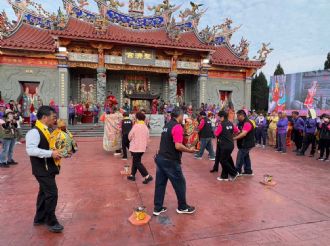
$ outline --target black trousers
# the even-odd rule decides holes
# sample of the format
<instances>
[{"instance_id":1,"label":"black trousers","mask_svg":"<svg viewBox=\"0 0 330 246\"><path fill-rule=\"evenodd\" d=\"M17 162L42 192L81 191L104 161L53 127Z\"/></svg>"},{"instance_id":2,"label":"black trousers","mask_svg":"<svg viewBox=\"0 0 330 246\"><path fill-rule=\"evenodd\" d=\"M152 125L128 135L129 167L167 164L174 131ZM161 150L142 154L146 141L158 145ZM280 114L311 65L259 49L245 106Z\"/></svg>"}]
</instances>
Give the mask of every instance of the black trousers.
<instances>
[{"instance_id":1,"label":"black trousers","mask_svg":"<svg viewBox=\"0 0 330 246\"><path fill-rule=\"evenodd\" d=\"M138 170L142 176L143 177L144 177L148 176L148 172L145 167L142 163L141 160L144 153L141 153L131 152L133 159L131 174L131 175L135 176Z\"/></svg>"},{"instance_id":2,"label":"black trousers","mask_svg":"<svg viewBox=\"0 0 330 246\"><path fill-rule=\"evenodd\" d=\"M70 125L74 125L75 114L69 114L69 123Z\"/></svg>"},{"instance_id":3,"label":"black trousers","mask_svg":"<svg viewBox=\"0 0 330 246\"><path fill-rule=\"evenodd\" d=\"M218 171L219 170L220 158L220 147L219 143L217 143L216 150L216 155L214 164L213 169L214 171Z\"/></svg>"},{"instance_id":4,"label":"black trousers","mask_svg":"<svg viewBox=\"0 0 330 246\"><path fill-rule=\"evenodd\" d=\"M229 175L233 177L237 175L237 171L235 167L234 162L231 155L234 149L234 146L220 146L220 144L217 144L217 148L215 162L213 167L213 171L214 170L218 171L219 166L219 162L221 164L222 168L221 178L223 178L227 179Z\"/></svg>"},{"instance_id":5,"label":"black trousers","mask_svg":"<svg viewBox=\"0 0 330 246\"><path fill-rule=\"evenodd\" d=\"M58 199L58 191L55 178L55 175L51 175L47 176L35 176L39 184L39 191L37 199L36 208L36 213L34 218L34 222L45 222L46 224L51 226L57 223L58 223L55 213L56 208Z\"/></svg>"},{"instance_id":6,"label":"black trousers","mask_svg":"<svg viewBox=\"0 0 330 246\"><path fill-rule=\"evenodd\" d=\"M330 139L320 139L319 141L320 153L320 157L324 158L323 157L325 152L326 155L325 156L326 159L329 159L330 149Z\"/></svg>"},{"instance_id":7,"label":"black trousers","mask_svg":"<svg viewBox=\"0 0 330 246\"><path fill-rule=\"evenodd\" d=\"M263 127L257 127L256 130L256 140L257 144L259 144L266 145L267 130Z\"/></svg>"},{"instance_id":8,"label":"black trousers","mask_svg":"<svg viewBox=\"0 0 330 246\"><path fill-rule=\"evenodd\" d=\"M230 174L231 177L235 177L237 174L238 173L235 167L234 162L231 155L233 151L234 148L227 149L221 148L220 149L220 162L222 166L222 169L221 178L223 178L227 179Z\"/></svg>"},{"instance_id":9,"label":"black trousers","mask_svg":"<svg viewBox=\"0 0 330 246\"><path fill-rule=\"evenodd\" d=\"M293 140L295 144L297 150L301 150L303 142L303 133L301 131L294 129L293 130Z\"/></svg>"},{"instance_id":10,"label":"black trousers","mask_svg":"<svg viewBox=\"0 0 330 246\"><path fill-rule=\"evenodd\" d=\"M123 158L127 158L127 151L129 148L129 143L128 134L123 134L122 137L122 144Z\"/></svg>"},{"instance_id":11,"label":"black trousers","mask_svg":"<svg viewBox=\"0 0 330 246\"><path fill-rule=\"evenodd\" d=\"M156 175L155 187L154 202L154 206L155 210L160 210L163 206L166 190L168 179L170 181L175 191L177 197L178 203L178 209L187 209L186 194L186 181L182 171L181 165L179 161L171 160L165 158L159 155L156 156L155 161L157 166Z\"/></svg>"},{"instance_id":12,"label":"black trousers","mask_svg":"<svg viewBox=\"0 0 330 246\"><path fill-rule=\"evenodd\" d=\"M316 139L315 134L311 134L307 133L304 137L303 142L303 144L301 152L303 154L305 154L306 150L308 149L310 145L312 145L310 155L314 155L316 151Z\"/></svg>"}]
</instances>

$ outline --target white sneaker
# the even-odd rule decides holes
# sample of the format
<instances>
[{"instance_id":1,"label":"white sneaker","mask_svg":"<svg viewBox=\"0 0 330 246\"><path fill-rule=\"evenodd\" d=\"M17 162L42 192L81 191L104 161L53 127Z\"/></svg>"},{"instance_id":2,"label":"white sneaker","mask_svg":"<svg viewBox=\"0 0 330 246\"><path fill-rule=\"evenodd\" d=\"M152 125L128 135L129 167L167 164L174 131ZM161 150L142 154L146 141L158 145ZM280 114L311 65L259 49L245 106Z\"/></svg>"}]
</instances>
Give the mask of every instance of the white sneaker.
<instances>
[{"instance_id":1,"label":"white sneaker","mask_svg":"<svg viewBox=\"0 0 330 246\"><path fill-rule=\"evenodd\" d=\"M264 145L261 147L264 149L267 147Z\"/></svg>"},{"instance_id":2,"label":"white sneaker","mask_svg":"<svg viewBox=\"0 0 330 246\"><path fill-rule=\"evenodd\" d=\"M217 180L220 181L229 181L229 179L224 179L220 177L217 177Z\"/></svg>"},{"instance_id":3,"label":"white sneaker","mask_svg":"<svg viewBox=\"0 0 330 246\"><path fill-rule=\"evenodd\" d=\"M215 161L215 158L209 158L210 161Z\"/></svg>"},{"instance_id":4,"label":"white sneaker","mask_svg":"<svg viewBox=\"0 0 330 246\"><path fill-rule=\"evenodd\" d=\"M230 178L229 180L231 181L235 181L238 177L242 176L238 173L235 175L237 176L231 177Z\"/></svg>"},{"instance_id":5,"label":"white sneaker","mask_svg":"<svg viewBox=\"0 0 330 246\"><path fill-rule=\"evenodd\" d=\"M118 156L122 154L120 153L114 153L114 156Z\"/></svg>"}]
</instances>

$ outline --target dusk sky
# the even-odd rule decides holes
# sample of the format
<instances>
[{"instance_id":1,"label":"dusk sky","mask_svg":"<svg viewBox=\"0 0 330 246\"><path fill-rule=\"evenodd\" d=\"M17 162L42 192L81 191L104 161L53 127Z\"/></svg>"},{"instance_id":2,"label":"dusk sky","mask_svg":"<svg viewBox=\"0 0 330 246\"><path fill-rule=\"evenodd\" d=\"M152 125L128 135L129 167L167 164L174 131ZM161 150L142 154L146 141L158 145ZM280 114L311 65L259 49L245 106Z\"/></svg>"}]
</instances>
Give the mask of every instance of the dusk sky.
<instances>
[{"instance_id":1,"label":"dusk sky","mask_svg":"<svg viewBox=\"0 0 330 246\"><path fill-rule=\"evenodd\" d=\"M291 73L323 69L324 63L328 52L330 52L330 34L329 30L330 16L330 0L272 0L205 0L197 2L203 4L208 10L202 19L198 29L201 29L207 25L214 25L222 23L225 18L229 17L233 19L233 27L242 23L242 27L234 35L231 42L238 43L242 36L250 41L250 51L249 55L251 59L260 47L262 42L271 42L271 47L275 49L270 55L267 61L267 65L261 70L266 74L268 79L273 72L278 62L281 63L286 73ZM63 8L62 0L45 1L37 0L36 2L41 3L48 12L56 11L59 7ZM6 11L10 18L15 19L14 13L6 0L0 0L1 6ZM189 1L179 0L172 0L172 4L183 4L182 8L189 7ZM145 0L145 8L161 2L161 0ZM95 1L89 0L90 4L87 8L93 11L97 11ZM121 0L127 5L121 9L126 12L128 0ZM146 14L152 14L146 11Z\"/></svg>"}]
</instances>

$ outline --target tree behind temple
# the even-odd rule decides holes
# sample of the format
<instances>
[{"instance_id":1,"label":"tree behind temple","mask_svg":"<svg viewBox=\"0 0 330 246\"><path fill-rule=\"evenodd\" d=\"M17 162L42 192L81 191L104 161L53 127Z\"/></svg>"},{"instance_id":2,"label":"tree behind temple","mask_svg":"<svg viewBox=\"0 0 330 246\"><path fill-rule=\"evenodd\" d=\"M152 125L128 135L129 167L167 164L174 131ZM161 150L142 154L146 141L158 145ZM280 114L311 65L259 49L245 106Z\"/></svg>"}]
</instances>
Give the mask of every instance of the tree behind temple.
<instances>
[{"instance_id":1,"label":"tree behind temple","mask_svg":"<svg viewBox=\"0 0 330 246\"><path fill-rule=\"evenodd\" d=\"M330 69L330 51L327 56L327 60L325 62L324 67L325 71L326 69Z\"/></svg>"},{"instance_id":2,"label":"tree behind temple","mask_svg":"<svg viewBox=\"0 0 330 246\"><path fill-rule=\"evenodd\" d=\"M279 75L284 75L285 74L283 69L280 64L280 62L277 66L275 71L274 72L274 76Z\"/></svg>"},{"instance_id":3,"label":"tree behind temple","mask_svg":"<svg viewBox=\"0 0 330 246\"><path fill-rule=\"evenodd\" d=\"M251 95L251 103L252 109L254 109L257 111L263 111L267 112L268 108L268 103L269 89L268 85L267 80L263 72L260 72L259 75L255 75L255 76L252 81L251 90L252 90Z\"/></svg>"}]
</instances>

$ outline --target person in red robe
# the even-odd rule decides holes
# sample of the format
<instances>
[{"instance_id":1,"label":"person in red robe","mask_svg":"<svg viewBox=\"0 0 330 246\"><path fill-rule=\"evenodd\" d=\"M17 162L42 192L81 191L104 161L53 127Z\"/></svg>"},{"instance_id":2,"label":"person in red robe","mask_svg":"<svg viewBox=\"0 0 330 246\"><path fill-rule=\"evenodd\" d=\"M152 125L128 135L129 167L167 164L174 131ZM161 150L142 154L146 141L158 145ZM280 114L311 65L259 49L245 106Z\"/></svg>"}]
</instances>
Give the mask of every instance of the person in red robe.
<instances>
[{"instance_id":1,"label":"person in red robe","mask_svg":"<svg viewBox=\"0 0 330 246\"><path fill-rule=\"evenodd\" d=\"M315 97L317 89L317 83L318 83L317 81L313 81L312 84L311 88L309 89L308 90L306 98L304 102L304 105L309 109L313 108L314 97Z\"/></svg>"},{"instance_id":2,"label":"person in red robe","mask_svg":"<svg viewBox=\"0 0 330 246\"><path fill-rule=\"evenodd\" d=\"M104 108L107 109L108 109L112 112L113 107L119 104L118 103L118 102L115 96L111 94L113 93L111 92L110 92L105 101L105 103Z\"/></svg>"},{"instance_id":3,"label":"person in red robe","mask_svg":"<svg viewBox=\"0 0 330 246\"><path fill-rule=\"evenodd\" d=\"M152 104L152 114L158 114L158 100L157 99L153 99Z\"/></svg>"}]
</instances>

